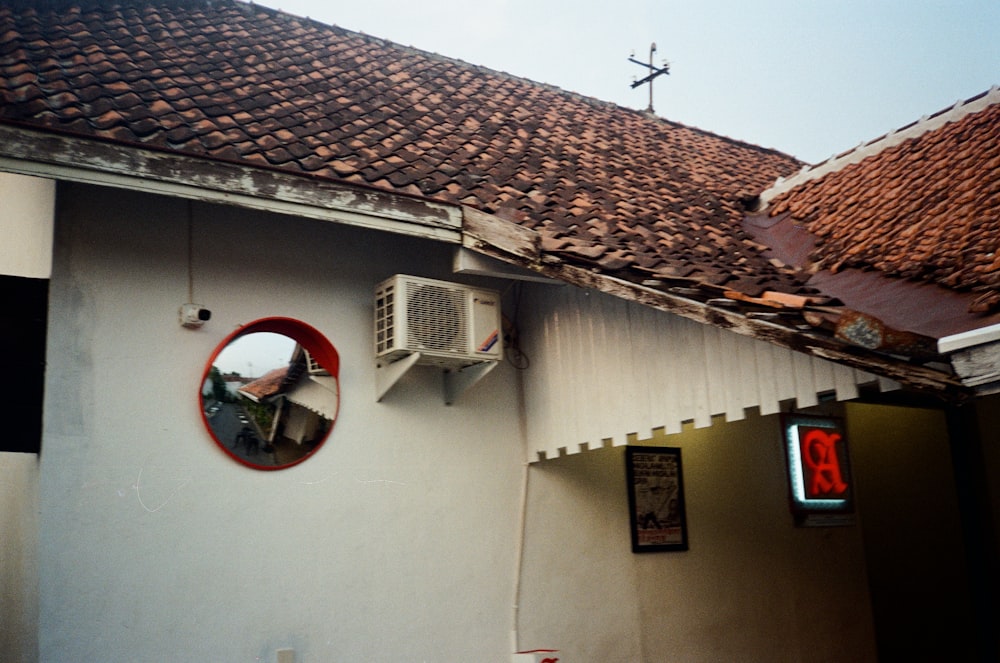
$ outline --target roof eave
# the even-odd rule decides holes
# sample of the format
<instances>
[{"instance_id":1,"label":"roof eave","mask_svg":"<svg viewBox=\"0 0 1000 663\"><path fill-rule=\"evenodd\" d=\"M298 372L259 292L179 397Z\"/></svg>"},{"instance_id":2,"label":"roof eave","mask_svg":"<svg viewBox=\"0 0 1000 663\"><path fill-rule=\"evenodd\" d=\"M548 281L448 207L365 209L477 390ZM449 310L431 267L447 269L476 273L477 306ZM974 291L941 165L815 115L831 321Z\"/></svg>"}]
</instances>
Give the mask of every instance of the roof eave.
<instances>
[{"instance_id":1,"label":"roof eave","mask_svg":"<svg viewBox=\"0 0 1000 663\"><path fill-rule=\"evenodd\" d=\"M869 351L818 334L802 332L670 292L642 285L564 261L541 250L539 233L469 207L261 167L21 127L0 123L0 171L135 190L329 221L453 243L555 280L599 291L774 344L890 378L907 387L945 397L965 395L967 388L949 373Z\"/></svg>"},{"instance_id":2,"label":"roof eave","mask_svg":"<svg viewBox=\"0 0 1000 663\"><path fill-rule=\"evenodd\" d=\"M938 340L938 351L943 354L949 354L957 351L994 343L1000 340L1000 324L989 326L943 337Z\"/></svg>"},{"instance_id":3,"label":"roof eave","mask_svg":"<svg viewBox=\"0 0 1000 663\"><path fill-rule=\"evenodd\" d=\"M798 330L674 293L636 283L564 261L541 251L538 233L521 226L470 208L464 208L463 244L466 248L562 282L596 290L705 324L711 325L891 379L910 389L935 395L944 399L962 399L972 395L971 390L948 371L915 363L906 358L871 351L818 333Z\"/></svg>"},{"instance_id":4,"label":"roof eave","mask_svg":"<svg viewBox=\"0 0 1000 663\"><path fill-rule=\"evenodd\" d=\"M456 243L461 240L461 215L458 206L428 199L264 167L45 131L0 123L0 171L128 189L328 221Z\"/></svg>"},{"instance_id":5,"label":"roof eave","mask_svg":"<svg viewBox=\"0 0 1000 663\"><path fill-rule=\"evenodd\" d=\"M948 352L948 358L956 374L967 387L973 389L977 395L987 395L1000 392L1000 325L993 326L940 339L939 346L943 352Z\"/></svg>"}]
</instances>

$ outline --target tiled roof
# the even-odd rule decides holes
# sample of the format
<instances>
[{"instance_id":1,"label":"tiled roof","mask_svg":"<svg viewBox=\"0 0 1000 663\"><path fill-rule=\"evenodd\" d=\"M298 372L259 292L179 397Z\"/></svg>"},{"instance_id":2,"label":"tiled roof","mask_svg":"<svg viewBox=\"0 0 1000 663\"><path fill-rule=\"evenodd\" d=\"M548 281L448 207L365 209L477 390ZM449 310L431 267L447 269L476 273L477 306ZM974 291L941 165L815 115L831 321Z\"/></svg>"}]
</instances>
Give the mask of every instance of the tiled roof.
<instances>
[{"instance_id":1,"label":"tiled roof","mask_svg":"<svg viewBox=\"0 0 1000 663\"><path fill-rule=\"evenodd\" d=\"M604 270L719 285L753 294L767 288L800 293L803 281L795 271L769 259L741 227L743 204L777 177L795 172L802 164L786 155L498 72L234 0L157 0L99 4L87 0L80 6L45 12L21 1L0 10L0 122L270 168L305 176L332 179L472 206L540 231L545 251Z\"/></svg>"},{"instance_id":2,"label":"tiled roof","mask_svg":"<svg viewBox=\"0 0 1000 663\"><path fill-rule=\"evenodd\" d=\"M238 390L252 396L257 400L261 400L282 392L290 368L286 366L269 371L259 378L248 383Z\"/></svg>"},{"instance_id":3,"label":"tiled roof","mask_svg":"<svg viewBox=\"0 0 1000 663\"><path fill-rule=\"evenodd\" d=\"M971 310L983 313L1000 309L1000 156L1000 95L993 93L961 103L939 117L939 125L900 142L892 141L883 150L875 149L871 155L803 183L774 197L767 209L772 218L787 214L817 240L810 256L813 268L838 272L850 269L871 270L886 275L970 293ZM986 106L973 112L964 110L977 100Z\"/></svg>"}]
</instances>

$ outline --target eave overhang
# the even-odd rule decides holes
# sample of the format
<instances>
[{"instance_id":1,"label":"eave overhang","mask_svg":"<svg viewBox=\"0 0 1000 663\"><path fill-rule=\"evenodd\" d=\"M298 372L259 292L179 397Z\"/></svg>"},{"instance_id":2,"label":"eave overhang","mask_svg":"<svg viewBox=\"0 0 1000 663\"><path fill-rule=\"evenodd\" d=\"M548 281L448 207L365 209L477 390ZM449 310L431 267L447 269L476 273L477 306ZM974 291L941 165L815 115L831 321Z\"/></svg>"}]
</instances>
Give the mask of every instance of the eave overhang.
<instances>
[{"instance_id":1,"label":"eave overhang","mask_svg":"<svg viewBox=\"0 0 1000 663\"><path fill-rule=\"evenodd\" d=\"M943 353L948 353L949 361L964 384L975 389L977 395L985 395L1000 393L1000 324L939 339L938 348Z\"/></svg>"},{"instance_id":2,"label":"eave overhang","mask_svg":"<svg viewBox=\"0 0 1000 663\"><path fill-rule=\"evenodd\" d=\"M588 288L803 353L883 376L912 389L947 399L964 399L975 393L945 365L942 369L848 344L822 332L774 322L775 316L714 305L696 289L673 285L655 287L576 264L542 251L539 233L512 222L458 204L285 171L272 167L190 155L136 145L100 140L0 123L0 171L146 192L346 224L451 243L554 280Z\"/></svg>"},{"instance_id":3,"label":"eave overhang","mask_svg":"<svg viewBox=\"0 0 1000 663\"><path fill-rule=\"evenodd\" d=\"M936 367L915 362L909 358L876 352L844 342L809 326L779 324L780 315L755 313L709 303L711 295L683 285L654 287L597 271L587 267L569 263L541 251L539 235L533 231L476 210L464 208L463 246L469 249L559 281L595 290L693 320L892 379L908 388L944 399L962 400L973 395L973 391L952 373L949 366Z\"/></svg>"},{"instance_id":4,"label":"eave overhang","mask_svg":"<svg viewBox=\"0 0 1000 663\"><path fill-rule=\"evenodd\" d=\"M456 243L461 240L461 213L457 206L427 199L283 171L275 168L201 157L135 145L91 139L0 123L0 171L67 181L95 184L292 215Z\"/></svg>"}]
</instances>

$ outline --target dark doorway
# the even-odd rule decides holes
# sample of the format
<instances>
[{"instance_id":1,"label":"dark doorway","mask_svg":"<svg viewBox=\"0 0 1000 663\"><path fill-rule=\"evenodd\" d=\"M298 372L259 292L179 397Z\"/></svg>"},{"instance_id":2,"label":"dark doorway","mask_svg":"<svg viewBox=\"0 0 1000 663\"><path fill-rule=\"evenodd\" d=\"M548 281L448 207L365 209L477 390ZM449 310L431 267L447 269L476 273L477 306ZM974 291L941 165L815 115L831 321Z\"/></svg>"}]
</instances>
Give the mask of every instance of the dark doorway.
<instances>
[{"instance_id":1,"label":"dark doorway","mask_svg":"<svg viewBox=\"0 0 1000 663\"><path fill-rule=\"evenodd\" d=\"M878 405L849 404L849 432L858 506L863 535L879 658L882 663L924 661L981 661L960 510L949 443L949 428L942 410Z\"/></svg>"},{"instance_id":2,"label":"dark doorway","mask_svg":"<svg viewBox=\"0 0 1000 663\"><path fill-rule=\"evenodd\" d=\"M41 445L48 295L49 282L45 279L35 279L0 275L0 292L3 296L0 317L0 346L5 354L4 407L10 426L0 437L0 451L31 453L39 453Z\"/></svg>"}]
</instances>

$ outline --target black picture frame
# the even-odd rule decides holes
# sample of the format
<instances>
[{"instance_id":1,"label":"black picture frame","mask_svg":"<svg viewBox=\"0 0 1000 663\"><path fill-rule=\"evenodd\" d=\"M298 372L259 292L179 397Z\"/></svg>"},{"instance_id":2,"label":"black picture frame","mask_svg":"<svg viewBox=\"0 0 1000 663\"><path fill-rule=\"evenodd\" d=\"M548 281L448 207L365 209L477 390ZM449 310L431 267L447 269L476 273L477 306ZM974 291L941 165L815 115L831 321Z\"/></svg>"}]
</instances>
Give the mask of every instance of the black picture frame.
<instances>
[{"instance_id":1,"label":"black picture frame","mask_svg":"<svg viewBox=\"0 0 1000 663\"><path fill-rule=\"evenodd\" d=\"M681 449L672 447L627 446L625 452L626 474L630 519L632 553L675 551L688 551L688 535L684 494Z\"/></svg>"}]
</instances>

